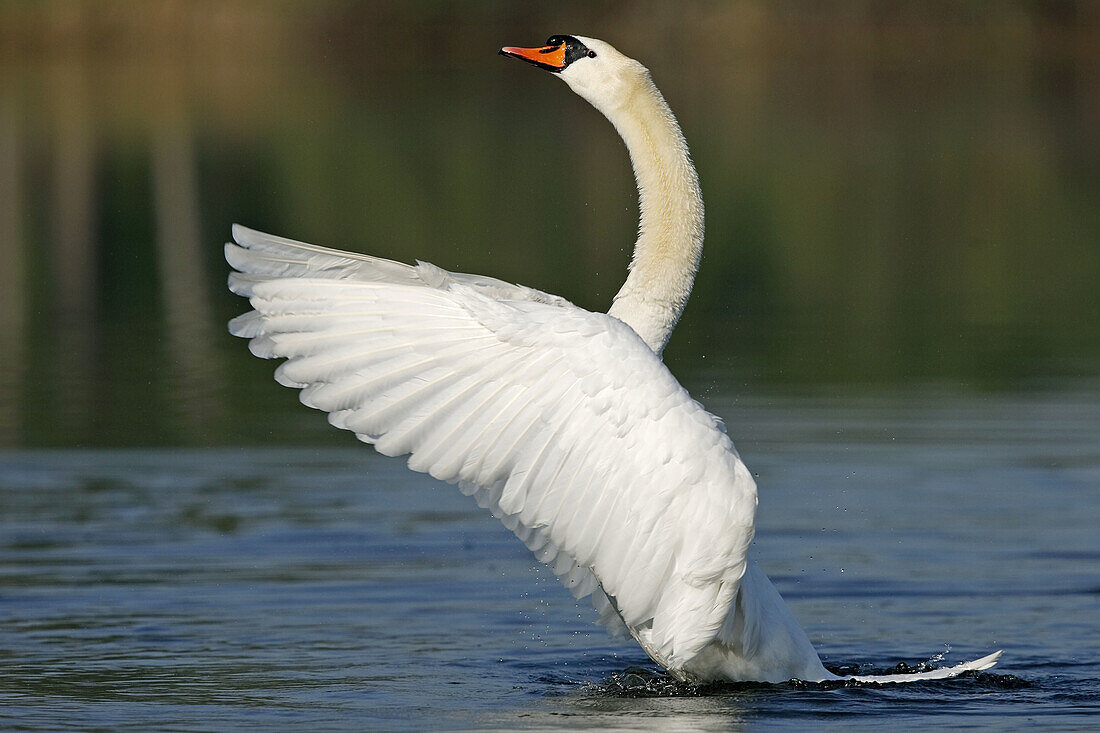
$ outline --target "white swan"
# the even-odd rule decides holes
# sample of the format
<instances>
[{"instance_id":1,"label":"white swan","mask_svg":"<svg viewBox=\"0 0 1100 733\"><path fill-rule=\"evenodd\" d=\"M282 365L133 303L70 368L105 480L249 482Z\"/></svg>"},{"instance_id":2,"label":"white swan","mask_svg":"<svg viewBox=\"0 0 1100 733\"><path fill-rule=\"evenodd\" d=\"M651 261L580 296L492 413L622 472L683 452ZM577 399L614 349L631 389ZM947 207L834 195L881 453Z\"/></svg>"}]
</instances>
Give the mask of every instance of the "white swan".
<instances>
[{"instance_id":1,"label":"white swan","mask_svg":"<svg viewBox=\"0 0 1100 733\"><path fill-rule=\"evenodd\" d=\"M680 680L834 680L772 584L747 554L754 530L757 487L719 422L690 397L662 363L659 356L688 299L703 243L703 206L696 173L679 127L645 68L604 42L579 36L553 36L540 48L503 47L500 52L553 72L612 121L627 145L640 192L640 232L627 279L607 315L585 311L556 296L482 276L451 273L424 262L413 266L287 240L235 226L224 254L234 269L229 288L249 299L254 310L231 321L231 333L248 339L256 356L288 359L275 370L279 383L300 389L303 404L329 412L331 421L387 455L410 454L408 467L454 483L499 517L577 597L590 596L608 630L632 635L651 658ZM917 675L858 678L892 682L945 677L993 666L1000 652L982 659Z\"/></svg>"}]
</instances>

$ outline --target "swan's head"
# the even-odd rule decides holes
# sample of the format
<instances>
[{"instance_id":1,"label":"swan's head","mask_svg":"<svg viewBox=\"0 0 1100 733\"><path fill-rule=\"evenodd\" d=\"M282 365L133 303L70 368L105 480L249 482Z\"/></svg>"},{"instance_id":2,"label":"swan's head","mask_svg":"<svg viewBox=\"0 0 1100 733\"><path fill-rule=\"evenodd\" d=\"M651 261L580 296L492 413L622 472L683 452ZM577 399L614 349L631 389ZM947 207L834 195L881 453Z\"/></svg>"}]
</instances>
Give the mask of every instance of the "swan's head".
<instances>
[{"instance_id":1,"label":"swan's head","mask_svg":"<svg viewBox=\"0 0 1100 733\"><path fill-rule=\"evenodd\" d=\"M556 35L550 37L544 46L535 48L503 47L499 53L522 60L558 75L578 94L605 113L625 103L640 85L649 83L648 72L641 64L626 56L604 41L580 36Z\"/></svg>"}]
</instances>

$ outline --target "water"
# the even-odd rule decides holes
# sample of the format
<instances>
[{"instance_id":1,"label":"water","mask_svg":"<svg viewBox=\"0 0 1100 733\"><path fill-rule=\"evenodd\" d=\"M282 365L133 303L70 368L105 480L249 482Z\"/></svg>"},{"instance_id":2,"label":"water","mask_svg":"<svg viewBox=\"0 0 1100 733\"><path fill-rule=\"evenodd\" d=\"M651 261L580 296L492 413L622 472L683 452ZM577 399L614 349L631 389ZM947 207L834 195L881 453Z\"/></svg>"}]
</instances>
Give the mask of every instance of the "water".
<instances>
[{"instance_id":1,"label":"water","mask_svg":"<svg viewBox=\"0 0 1100 733\"><path fill-rule=\"evenodd\" d=\"M802 685L679 686L656 674L639 648L609 638L512 536L463 496L333 432L327 448L10 450L0 453L0 727L34 729L298 727L304 729L467 729L605 728L711 730L746 728L1089 727L1100 712L1100 550L1100 394L1085 389L985 395L923 391L866 396L711 397L762 488L755 552L832 668L884 669L900 663L956 663L1003 647L1006 656L993 671L955 680L893 687Z\"/></svg>"},{"instance_id":2,"label":"water","mask_svg":"<svg viewBox=\"0 0 1100 733\"><path fill-rule=\"evenodd\" d=\"M1087 727L1097 711L1100 488L1100 232L1095 77L1100 17L1080 3L589 3L325 3L169 0L111 4L74 0L62 3L0 3L0 729L177 729L748 728ZM683 125L707 202L707 248L690 303L664 358L724 418L762 489L756 553L831 666L949 663L1005 648L994 674L900 688L801 686L677 687L658 677L637 648L608 638L513 537L457 493L377 456L299 405L224 327L245 305L226 291L221 245L233 221L311 242L523 282L602 311L621 283L636 232L636 193L626 152L609 123L555 79L495 55L501 43L529 44L566 30L602 36L646 64Z\"/></svg>"}]
</instances>

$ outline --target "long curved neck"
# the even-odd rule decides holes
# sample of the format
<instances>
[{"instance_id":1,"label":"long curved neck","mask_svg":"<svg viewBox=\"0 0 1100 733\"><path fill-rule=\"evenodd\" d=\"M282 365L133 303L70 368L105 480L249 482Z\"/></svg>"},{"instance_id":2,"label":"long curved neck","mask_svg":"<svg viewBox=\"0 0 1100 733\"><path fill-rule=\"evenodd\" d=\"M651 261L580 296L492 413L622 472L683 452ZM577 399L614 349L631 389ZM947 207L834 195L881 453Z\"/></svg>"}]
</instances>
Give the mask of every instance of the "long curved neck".
<instances>
[{"instance_id":1,"label":"long curved neck","mask_svg":"<svg viewBox=\"0 0 1100 733\"><path fill-rule=\"evenodd\" d=\"M697 175L681 130L666 102L646 73L641 76L635 90L623 104L603 112L615 126L628 148L639 192L639 232L627 278L608 313L630 325L656 353L660 355L687 302L698 266L704 238L704 209Z\"/></svg>"}]
</instances>

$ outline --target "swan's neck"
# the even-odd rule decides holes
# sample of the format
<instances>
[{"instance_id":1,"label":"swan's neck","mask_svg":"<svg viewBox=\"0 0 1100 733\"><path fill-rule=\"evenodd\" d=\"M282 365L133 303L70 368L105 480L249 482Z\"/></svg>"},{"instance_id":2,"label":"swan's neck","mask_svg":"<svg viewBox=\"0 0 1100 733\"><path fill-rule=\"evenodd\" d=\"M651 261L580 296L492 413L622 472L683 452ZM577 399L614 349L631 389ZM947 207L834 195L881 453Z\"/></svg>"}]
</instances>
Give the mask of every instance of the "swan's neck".
<instances>
[{"instance_id":1,"label":"swan's neck","mask_svg":"<svg viewBox=\"0 0 1100 733\"><path fill-rule=\"evenodd\" d=\"M639 232L627 278L608 313L630 325L657 354L661 353L687 302L700 259L704 233L704 210L697 174L692 164L684 137L669 107L648 76L644 74L635 91L620 107L604 111L626 143L638 186L640 215Z\"/></svg>"}]
</instances>

